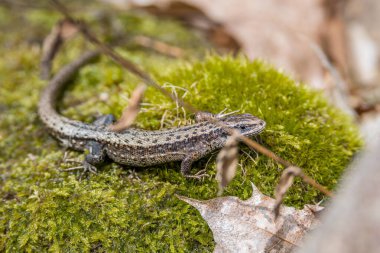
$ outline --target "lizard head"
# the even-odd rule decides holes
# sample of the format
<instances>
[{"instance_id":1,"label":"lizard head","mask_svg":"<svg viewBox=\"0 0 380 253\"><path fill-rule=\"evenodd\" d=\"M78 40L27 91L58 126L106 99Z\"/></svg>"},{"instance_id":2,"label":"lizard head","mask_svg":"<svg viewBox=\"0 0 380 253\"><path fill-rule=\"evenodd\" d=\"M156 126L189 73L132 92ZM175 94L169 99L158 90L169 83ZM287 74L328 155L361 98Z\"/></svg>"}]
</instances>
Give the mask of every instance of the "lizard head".
<instances>
[{"instance_id":1,"label":"lizard head","mask_svg":"<svg viewBox=\"0 0 380 253\"><path fill-rule=\"evenodd\" d=\"M263 131L266 125L265 121L250 114L241 114L237 115L227 116L219 119L229 127L237 130L243 135L248 137L256 135Z\"/></svg>"}]
</instances>

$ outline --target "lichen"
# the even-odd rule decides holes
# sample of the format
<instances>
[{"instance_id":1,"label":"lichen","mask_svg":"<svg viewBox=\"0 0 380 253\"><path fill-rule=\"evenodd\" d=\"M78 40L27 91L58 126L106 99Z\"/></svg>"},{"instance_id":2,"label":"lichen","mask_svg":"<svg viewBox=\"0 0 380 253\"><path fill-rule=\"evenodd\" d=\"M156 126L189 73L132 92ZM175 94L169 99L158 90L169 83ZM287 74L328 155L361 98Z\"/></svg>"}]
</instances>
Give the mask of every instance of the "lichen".
<instances>
[{"instance_id":1,"label":"lichen","mask_svg":"<svg viewBox=\"0 0 380 253\"><path fill-rule=\"evenodd\" d=\"M100 168L97 174L81 181L77 177L79 173L59 171L77 165L63 161L63 156L79 161L83 160L83 154L63 149L46 132L36 113L39 95L46 83L38 79L38 61L41 52L39 44L22 40L13 33L10 44L0 37L2 57L0 61L1 93L0 110L0 197L0 251L107 252L167 252L212 251L214 245L211 232L196 210L174 197L178 194L200 199L216 197L217 187L214 179L215 171L214 154L195 163L192 173L205 168L211 177L202 181L185 179L179 172L179 162L146 168L125 167L112 163ZM341 174L361 144L357 131L349 118L327 103L321 94L295 82L270 66L260 61L252 62L243 57L221 57L211 54L202 60L192 59L186 61L170 58L148 50L127 44L118 51L152 74L161 84L199 109L216 113L225 110L251 113L267 121L267 130L256 139L282 157L304 168L306 172L320 183L333 190ZM100 114L112 113L118 116L128 103L128 97L140 81L104 56L101 60L83 68L66 93L60 107L61 113L71 118L91 122ZM271 160L242 146L238 174L224 193L246 199L251 193L250 181L254 182L263 193L271 195L283 168ZM152 88L148 88L142 109L135 126L147 129L167 128L191 123L193 116ZM159 20L149 16L124 13L120 20L129 24L134 21L134 34L143 33L182 46L188 52L193 52L192 45L205 46L201 40L173 21ZM285 201L287 205L299 207L306 203L313 203L325 198L319 192L298 180L291 189ZM53 66L56 70L89 46L79 37L67 43ZM50 17L47 11L34 12L26 17L33 27L46 21L52 25L59 16ZM13 17L1 7L0 13L8 16L7 25ZM51 26L45 26L41 32L46 32Z\"/></svg>"}]
</instances>

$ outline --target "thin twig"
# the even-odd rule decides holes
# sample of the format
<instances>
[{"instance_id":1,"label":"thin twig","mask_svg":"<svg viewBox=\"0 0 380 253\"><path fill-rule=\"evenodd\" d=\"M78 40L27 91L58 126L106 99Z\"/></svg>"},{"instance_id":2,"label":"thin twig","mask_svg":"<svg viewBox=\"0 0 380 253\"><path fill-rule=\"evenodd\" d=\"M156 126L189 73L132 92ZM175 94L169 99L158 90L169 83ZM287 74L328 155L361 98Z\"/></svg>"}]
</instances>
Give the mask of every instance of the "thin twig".
<instances>
[{"instance_id":1,"label":"thin twig","mask_svg":"<svg viewBox=\"0 0 380 253\"><path fill-rule=\"evenodd\" d=\"M133 38L133 42L141 46L152 49L157 52L163 54L170 56L170 57L179 58L184 56L184 50L178 47L171 45L167 44L167 43L150 38L146 36L140 35L137 36Z\"/></svg>"}]
</instances>

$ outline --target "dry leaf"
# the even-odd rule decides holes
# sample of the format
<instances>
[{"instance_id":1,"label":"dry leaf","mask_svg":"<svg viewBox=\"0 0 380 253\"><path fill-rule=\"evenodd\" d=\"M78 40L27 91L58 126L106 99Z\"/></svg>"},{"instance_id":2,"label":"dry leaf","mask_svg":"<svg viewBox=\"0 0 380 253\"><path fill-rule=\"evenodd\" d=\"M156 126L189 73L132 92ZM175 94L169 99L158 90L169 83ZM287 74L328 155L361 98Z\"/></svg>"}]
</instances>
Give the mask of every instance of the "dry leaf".
<instances>
[{"instance_id":1,"label":"dry leaf","mask_svg":"<svg viewBox=\"0 0 380 253\"><path fill-rule=\"evenodd\" d=\"M152 10L158 15L162 15L178 17L187 21L198 28L206 27L208 32L218 42L225 40L234 41L239 49L245 53L250 59L262 58L292 74L295 78L303 80L315 87L327 89L324 80L324 70L318 59L306 43L298 38L300 34L305 36L322 47L326 45L323 51L328 52L328 57L336 64L338 69L345 69L346 62L341 52L345 53L344 36L344 26L337 25L342 16L340 11L335 11L334 3L339 1L330 1L334 4L324 4L319 0L270 0L266 1L254 0L240 0L238 4L229 0L152 0L148 1L131 0L123 2L133 3L137 6L141 6L148 10ZM214 30L223 30L222 37L220 32Z\"/></svg>"},{"instance_id":2,"label":"dry leaf","mask_svg":"<svg viewBox=\"0 0 380 253\"><path fill-rule=\"evenodd\" d=\"M219 153L216 160L216 171L217 169L216 179L219 184L219 191L218 195L220 196L222 194L223 190L234 177L236 173L236 169L238 162L238 143L236 135L231 135L227 140L225 145Z\"/></svg>"},{"instance_id":3,"label":"dry leaf","mask_svg":"<svg viewBox=\"0 0 380 253\"><path fill-rule=\"evenodd\" d=\"M293 166L286 168L283 172L281 176L278 185L276 186L275 193L275 198L276 200L273 212L274 210L275 217L278 217L281 204L287 191L293 183L294 179L294 177L298 176L303 172L300 168Z\"/></svg>"},{"instance_id":4,"label":"dry leaf","mask_svg":"<svg viewBox=\"0 0 380 253\"><path fill-rule=\"evenodd\" d=\"M180 19L182 23L189 25L196 29L197 31L202 33L208 40L214 44L219 51L234 52L238 52L240 47L238 43L226 30L224 26L207 16L204 11L191 3L191 0L188 4L184 1L177 1L155 0L144 3L138 0L127 1L134 7L142 8L157 16L168 16Z\"/></svg>"},{"instance_id":5,"label":"dry leaf","mask_svg":"<svg viewBox=\"0 0 380 253\"><path fill-rule=\"evenodd\" d=\"M213 236L216 244L215 248L215 252L253 252L257 253L262 252L290 252L294 247L299 246L304 236L319 223L319 221L312 210L320 211L323 207L308 205L301 210L290 207L282 206L280 212L279 216L276 220L272 211L276 200L264 195L252 184L253 190L252 197L245 201L241 200L236 197L222 197L204 201L196 200L181 196L179 198L196 208L208 224L213 233Z\"/></svg>"},{"instance_id":6,"label":"dry leaf","mask_svg":"<svg viewBox=\"0 0 380 253\"><path fill-rule=\"evenodd\" d=\"M144 95L144 93L147 87L145 84L139 84L133 92L129 102L129 105L125 108L121 117L115 124L110 125L109 129L112 131L116 131L116 132L124 130L131 126L135 120L140 110L140 105Z\"/></svg>"}]
</instances>

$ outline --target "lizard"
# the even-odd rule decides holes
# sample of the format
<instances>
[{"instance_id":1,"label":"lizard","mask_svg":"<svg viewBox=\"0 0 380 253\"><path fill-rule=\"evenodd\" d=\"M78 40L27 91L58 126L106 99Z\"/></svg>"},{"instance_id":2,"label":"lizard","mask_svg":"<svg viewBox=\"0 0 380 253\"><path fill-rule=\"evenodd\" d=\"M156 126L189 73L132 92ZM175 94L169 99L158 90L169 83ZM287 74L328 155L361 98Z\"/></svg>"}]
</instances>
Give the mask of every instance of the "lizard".
<instances>
[{"instance_id":1,"label":"lizard","mask_svg":"<svg viewBox=\"0 0 380 253\"><path fill-rule=\"evenodd\" d=\"M210 117L215 118L219 116L208 112L198 112L195 116L195 124L169 129L148 131L143 129L129 128L119 132L111 131L108 127L115 121L115 117L111 114L104 115L98 118L92 123L86 123L70 119L60 114L57 109L57 104L64 91L66 86L80 69L98 56L99 52L93 51L85 53L77 59L66 65L51 78L41 96L38 106L38 113L41 120L52 136L59 140L62 145L75 150L87 152L83 162L84 171L96 172L98 167L102 165L107 158L115 162L123 165L141 167L145 167L175 161L181 161L181 173L187 177L191 177L190 172L193 162L223 147L229 135L224 127L209 121ZM242 135L250 137L258 134L264 130L266 122L250 114L238 114L218 118L219 122L228 128L238 130Z\"/></svg>"}]
</instances>

